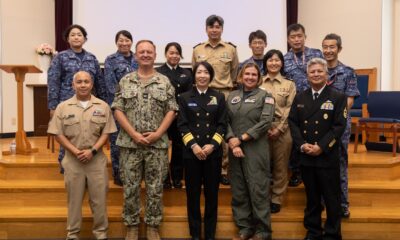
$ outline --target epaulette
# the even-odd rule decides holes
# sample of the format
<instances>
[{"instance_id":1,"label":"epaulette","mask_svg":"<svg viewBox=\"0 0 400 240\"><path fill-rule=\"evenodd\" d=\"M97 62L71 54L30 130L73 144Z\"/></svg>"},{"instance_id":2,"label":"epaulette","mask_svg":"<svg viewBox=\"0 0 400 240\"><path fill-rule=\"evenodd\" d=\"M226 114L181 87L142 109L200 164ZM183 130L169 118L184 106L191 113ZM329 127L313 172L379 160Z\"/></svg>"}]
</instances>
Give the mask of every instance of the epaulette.
<instances>
[{"instance_id":1,"label":"epaulette","mask_svg":"<svg viewBox=\"0 0 400 240\"><path fill-rule=\"evenodd\" d=\"M230 42L226 42L226 43L231 45L235 48L236 48L236 44L235 46L234 44Z\"/></svg>"},{"instance_id":2,"label":"epaulette","mask_svg":"<svg viewBox=\"0 0 400 240\"><path fill-rule=\"evenodd\" d=\"M195 48L200 45L204 43L200 43L196 45L192 48Z\"/></svg>"}]
</instances>

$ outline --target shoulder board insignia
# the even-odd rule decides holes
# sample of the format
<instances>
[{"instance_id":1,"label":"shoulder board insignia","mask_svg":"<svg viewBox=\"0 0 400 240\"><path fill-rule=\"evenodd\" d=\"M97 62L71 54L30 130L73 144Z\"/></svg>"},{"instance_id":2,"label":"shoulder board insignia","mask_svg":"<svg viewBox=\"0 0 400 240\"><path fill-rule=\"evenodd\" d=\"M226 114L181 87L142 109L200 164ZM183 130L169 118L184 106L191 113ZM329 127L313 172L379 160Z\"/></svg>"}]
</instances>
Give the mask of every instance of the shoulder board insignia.
<instances>
[{"instance_id":1,"label":"shoulder board insignia","mask_svg":"<svg viewBox=\"0 0 400 240\"><path fill-rule=\"evenodd\" d=\"M236 48L236 44L235 46L234 44L230 42L225 42L231 45L235 48Z\"/></svg>"},{"instance_id":2,"label":"shoulder board insignia","mask_svg":"<svg viewBox=\"0 0 400 240\"><path fill-rule=\"evenodd\" d=\"M192 48L195 48L203 43L199 43Z\"/></svg>"}]
</instances>

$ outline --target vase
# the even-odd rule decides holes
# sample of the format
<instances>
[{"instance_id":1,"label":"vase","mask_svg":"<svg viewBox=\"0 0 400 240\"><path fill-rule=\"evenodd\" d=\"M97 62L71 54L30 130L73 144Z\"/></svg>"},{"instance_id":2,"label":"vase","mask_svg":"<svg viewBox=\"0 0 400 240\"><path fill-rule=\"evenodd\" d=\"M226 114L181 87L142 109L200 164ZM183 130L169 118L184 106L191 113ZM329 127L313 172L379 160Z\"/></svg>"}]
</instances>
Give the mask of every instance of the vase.
<instances>
[{"instance_id":1,"label":"vase","mask_svg":"<svg viewBox=\"0 0 400 240\"><path fill-rule=\"evenodd\" d=\"M51 61L51 57L48 55L38 55L39 67L42 71L42 72L39 77L39 83L43 84L47 84L47 73L50 66Z\"/></svg>"}]
</instances>

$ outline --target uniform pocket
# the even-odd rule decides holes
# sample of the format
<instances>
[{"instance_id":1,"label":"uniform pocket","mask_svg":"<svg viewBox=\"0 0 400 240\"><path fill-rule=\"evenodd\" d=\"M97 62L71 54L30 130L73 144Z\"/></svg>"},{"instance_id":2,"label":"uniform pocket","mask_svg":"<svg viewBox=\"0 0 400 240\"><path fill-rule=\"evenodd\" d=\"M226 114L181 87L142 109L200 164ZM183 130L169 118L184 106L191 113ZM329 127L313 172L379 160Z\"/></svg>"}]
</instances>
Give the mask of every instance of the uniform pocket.
<instances>
[{"instance_id":1,"label":"uniform pocket","mask_svg":"<svg viewBox=\"0 0 400 240\"><path fill-rule=\"evenodd\" d=\"M137 99L138 95L137 91L133 91L133 90L131 91L125 91L121 93L121 97L124 98L126 105L125 103L125 108L128 109L133 109L137 104Z\"/></svg>"},{"instance_id":2,"label":"uniform pocket","mask_svg":"<svg viewBox=\"0 0 400 240\"><path fill-rule=\"evenodd\" d=\"M91 121L90 128L91 131L93 135L98 136L100 136L102 132L102 131L105 126L107 120L105 116L93 116L90 121Z\"/></svg>"},{"instance_id":3,"label":"uniform pocket","mask_svg":"<svg viewBox=\"0 0 400 240\"><path fill-rule=\"evenodd\" d=\"M69 139L72 137L77 136L80 132L80 123L78 119L76 118L67 118L69 119L64 119L64 125L65 131L64 129L65 136Z\"/></svg>"}]
</instances>

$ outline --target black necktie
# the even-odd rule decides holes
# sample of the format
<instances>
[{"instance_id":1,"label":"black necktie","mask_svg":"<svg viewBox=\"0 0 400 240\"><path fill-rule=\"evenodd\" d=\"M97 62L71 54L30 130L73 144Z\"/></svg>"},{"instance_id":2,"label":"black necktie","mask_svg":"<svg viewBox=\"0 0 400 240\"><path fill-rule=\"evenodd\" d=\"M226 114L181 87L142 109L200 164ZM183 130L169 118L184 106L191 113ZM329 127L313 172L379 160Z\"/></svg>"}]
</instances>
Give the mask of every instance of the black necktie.
<instances>
[{"instance_id":1,"label":"black necktie","mask_svg":"<svg viewBox=\"0 0 400 240\"><path fill-rule=\"evenodd\" d=\"M314 95L314 100L316 100L318 98L319 94L320 93L316 92L312 95Z\"/></svg>"}]
</instances>

